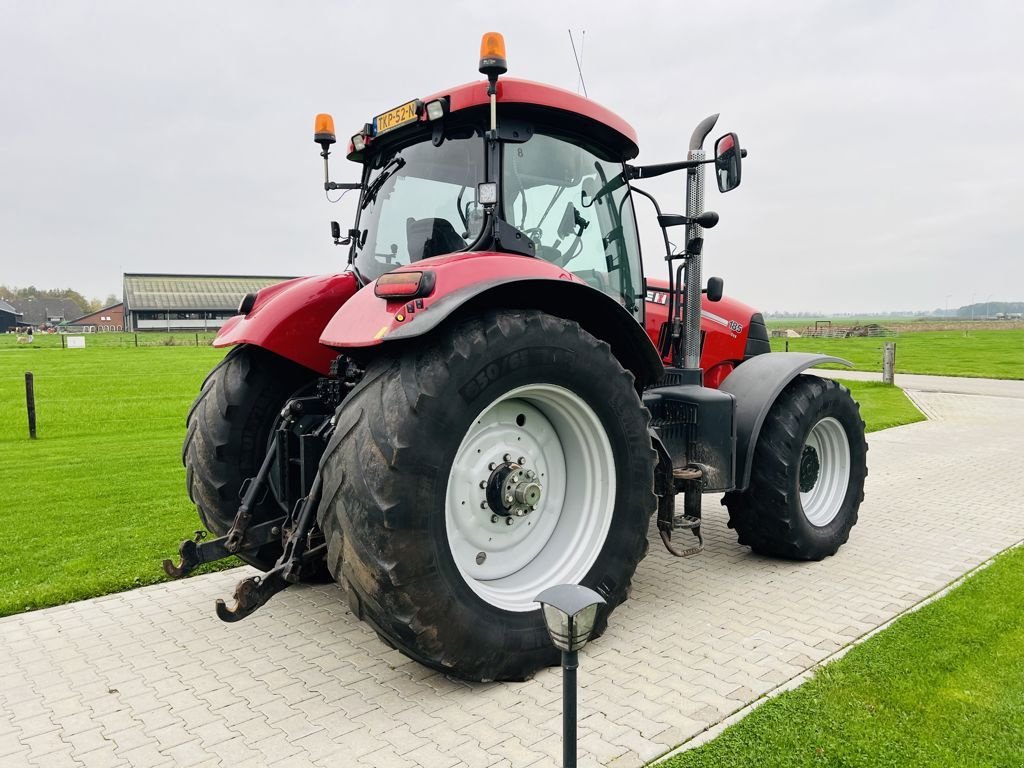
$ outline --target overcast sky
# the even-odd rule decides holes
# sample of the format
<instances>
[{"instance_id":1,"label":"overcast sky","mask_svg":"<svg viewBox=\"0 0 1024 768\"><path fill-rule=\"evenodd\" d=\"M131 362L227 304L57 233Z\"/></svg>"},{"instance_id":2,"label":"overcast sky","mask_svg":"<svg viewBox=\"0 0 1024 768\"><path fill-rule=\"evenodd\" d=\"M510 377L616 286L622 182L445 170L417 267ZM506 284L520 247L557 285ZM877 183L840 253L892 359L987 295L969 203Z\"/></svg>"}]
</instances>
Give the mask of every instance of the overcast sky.
<instances>
[{"instance_id":1,"label":"overcast sky","mask_svg":"<svg viewBox=\"0 0 1024 768\"><path fill-rule=\"evenodd\" d=\"M1024 7L1014 2L666 2L277 2L57 2L0 0L0 283L74 288L100 298L120 292L122 271L306 275L341 270L345 253L330 243L328 220L351 221L351 200L333 206L324 199L320 159L311 134L315 112L333 112L340 136L355 132L371 116L413 98L476 78L479 36L492 28L506 35L510 74L576 90L577 76L566 29L586 30L583 64L589 95L630 121L640 135L640 163L682 159L694 123L711 112L722 112L718 131L734 130L749 150L741 188L725 196L710 192L708 206L721 214L720 226L707 234L705 273L724 276L727 292L764 310L846 311L951 308L972 301L1024 299ZM648 275L664 272L652 210L639 207ZM666 210L683 211L683 175L647 182ZM332 174L337 181L357 180L357 168L337 157Z\"/></svg>"}]
</instances>

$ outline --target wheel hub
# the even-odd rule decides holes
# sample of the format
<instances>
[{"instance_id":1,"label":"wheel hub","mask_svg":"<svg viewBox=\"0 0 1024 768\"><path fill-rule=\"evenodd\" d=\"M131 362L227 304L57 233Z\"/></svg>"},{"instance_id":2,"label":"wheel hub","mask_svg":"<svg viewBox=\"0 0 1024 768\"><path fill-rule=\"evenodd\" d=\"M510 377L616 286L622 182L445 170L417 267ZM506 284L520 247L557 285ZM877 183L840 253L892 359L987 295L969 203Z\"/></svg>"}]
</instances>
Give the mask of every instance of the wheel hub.
<instances>
[{"instance_id":1,"label":"wheel hub","mask_svg":"<svg viewBox=\"0 0 1024 768\"><path fill-rule=\"evenodd\" d=\"M820 461L817 450L813 446L805 445L802 452L799 470L799 487L801 493L807 493L811 491L817 483L820 473Z\"/></svg>"},{"instance_id":2,"label":"wheel hub","mask_svg":"<svg viewBox=\"0 0 1024 768\"><path fill-rule=\"evenodd\" d=\"M524 468L525 458L521 456L517 462L507 460L495 466L485 483L487 507L498 517L522 517L535 510L542 496L542 487L534 471Z\"/></svg>"}]
</instances>

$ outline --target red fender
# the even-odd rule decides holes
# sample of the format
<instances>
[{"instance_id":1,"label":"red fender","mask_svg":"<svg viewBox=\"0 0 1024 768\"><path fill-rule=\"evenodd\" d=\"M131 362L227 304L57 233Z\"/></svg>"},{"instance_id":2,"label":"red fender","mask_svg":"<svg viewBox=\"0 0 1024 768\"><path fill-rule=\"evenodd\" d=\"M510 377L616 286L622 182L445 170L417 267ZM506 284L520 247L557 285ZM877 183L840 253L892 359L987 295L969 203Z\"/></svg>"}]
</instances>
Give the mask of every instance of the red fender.
<instances>
[{"instance_id":1,"label":"red fender","mask_svg":"<svg viewBox=\"0 0 1024 768\"><path fill-rule=\"evenodd\" d=\"M260 290L253 307L248 314L235 316L225 322L213 343L214 347L225 347L244 343L259 346L325 375L329 372L331 363L338 355L337 351L318 342L321 333L339 308L358 291L358 281L352 272L293 279Z\"/></svg>"},{"instance_id":2,"label":"red fender","mask_svg":"<svg viewBox=\"0 0 1024 768\"><path fill-rule=\"evenodd\" d=\"M421 334L439 324L430 313L432 307L447 300L462 289L481 284L520 278L536 278L559 279L579 283L583 282L571 273L546 261L532 257L493 252L468 252L436 257L399 268L393 272L430 271L435 274L435 286L430 295L414 301L380 299L374 293L373 284L367 285L339 309L320 335L320 344L342 348L378 346L394 334L406 338Z\"/></svg>"},{"instance_id":3,"label":"red fender","mask_svg":"<svg viewBox=\"0 0 1024 768\"><path fill-rule=\"evenodd\" d=\"M367 285L338 310L321 335L320 344L344 349L373 347L386 342L415 339L431 332L452 314L466 308L476 310L492 307L531 308L576 321L588 332L608 343L621 363L634 373L640 387L659 380L663 372L662 363L642 327L620 302L566 270L541 259L495 252L453 254L420 261L391 272L428 271L433 273L434 287L429 295L413 300L388 300L375 296L373 284Z\"/></svg>"}]
</instances>

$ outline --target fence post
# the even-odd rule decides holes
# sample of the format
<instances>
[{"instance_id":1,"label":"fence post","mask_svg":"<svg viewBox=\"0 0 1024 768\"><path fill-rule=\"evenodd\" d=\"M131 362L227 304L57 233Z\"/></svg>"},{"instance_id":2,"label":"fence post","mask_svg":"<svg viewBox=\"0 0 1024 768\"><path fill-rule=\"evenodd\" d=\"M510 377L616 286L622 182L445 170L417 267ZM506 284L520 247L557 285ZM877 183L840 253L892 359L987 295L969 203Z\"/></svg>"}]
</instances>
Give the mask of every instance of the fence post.
<instances>
[{"instance_id":1,"label":"fence post","mask_svg":"<svg viewBox=\"0 0 1024 768\"><path fill-rule=\"evenodd\" d=\"M883 366L882 377L883 383L890 384L894 383L895 358L896 346L895 342L885 342L883 352Z\"/></svg>"},{"instance_id":2,"label":"fence post","mask_svg":"<svg viewBox=\"0 0 1024 768\"><path fill-rule=\"evenodd\" d=\"M199 345L198 337L198 333L196 333L195 336L195 346L198 347Z\"/></svg>"},{"instance_id":3,"label":"fence post","mask_svg":"<svg viewBox=\"0 0 1024 768\"><path fill-rule=\"evenodd\" d=\"M66 335L63 333L61 333L60 336L61 337L62 349L64 349L66 345L65 343L65 339Z\"/></svg>"},{"instance_id":4,"label":"fence post","mask_svg":"<svg viewBox=\"0 0 1024 768\"><path fill-rule=\"evenodd\" d=\"M34 377L32 372L25 372L26 399L29 433L30 439L36 439L36 414L34 390Z\"/></svg>"},{"instance_id":5,"label":"fence post","mask_svg":"<svg viewBox=\"0 0 1024 768\"><path fill-rule=\"evenodd\" d=\"M788 337L785 341L785 351L788 352L789 352L789 342Z\"/></svg>"},{"instance_id":6,"label":"fence post","mask_svg":"<svg viewBox=\"0 0 1024 768\"><path fill-rule=\"evenodd\" d=\"M134 335L134 343L135 347L138 347L138 335L136 332Z\"/></svg>"}]
</instances>

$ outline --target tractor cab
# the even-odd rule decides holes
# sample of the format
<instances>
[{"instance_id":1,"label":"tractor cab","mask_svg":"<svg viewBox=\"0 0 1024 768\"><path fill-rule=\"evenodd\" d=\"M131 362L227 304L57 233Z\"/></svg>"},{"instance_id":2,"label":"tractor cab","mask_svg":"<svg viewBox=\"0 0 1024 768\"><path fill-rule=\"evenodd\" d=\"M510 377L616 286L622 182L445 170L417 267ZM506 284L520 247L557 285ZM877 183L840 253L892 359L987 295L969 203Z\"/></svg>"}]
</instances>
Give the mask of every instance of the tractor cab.
<instances>
[{"instance_id":1,"label":"tractor cab","mask_svg":"<svg viewBox=\"0 0 1024 768\"><path fill-rule=\"evenodd\" d=\"M517 136L499 142L497 182L488 182L484 113L453 116L428 131L411 131L400 139L363 152L364 184L352 246L352 266L367 281L398 267L454 252L502 252L504 243L495 241L494 227L485 226L490 215L503 223L514 246L511 252L536 257L572 272L584 281L612 297L638 317L642 306L642 271L636 225L626 186L596 196L611 178L622 176L624 164L607 150L558 131L557 120L538 115L532 120L515 120ZM514 106L502 111L514 116L518 111ZM487 197L496 186L496 202Z\"/></svg>"},{"instance_id":2,"label":"tractor cab","mask_svg":"<svg viewBox=\"0 0 1024 768\"><path fill-rule=\"evenodd\" d=\"M625 121L585 98L552 86L506 78L498 82L490 57L481 54L481 70L490 80L471 83L406 103L374 117L349 143L347 158L362 165L361 194L354 226L349 232L350 266L367 283L394 269L437 256L463 252L508 253L539 258L567 271L614 299L642 322L644 284L638 236L629 187L608 182L624 178L626 161L638 154L635 133ZM333 136L333 119L323 114L317 117L316 141L322 145L325 164ZM337 185L324 178L327 190L349 185Z\"/></svg>"}]
</instances>

